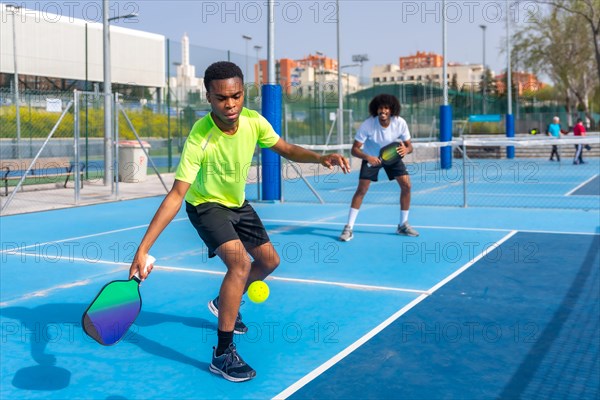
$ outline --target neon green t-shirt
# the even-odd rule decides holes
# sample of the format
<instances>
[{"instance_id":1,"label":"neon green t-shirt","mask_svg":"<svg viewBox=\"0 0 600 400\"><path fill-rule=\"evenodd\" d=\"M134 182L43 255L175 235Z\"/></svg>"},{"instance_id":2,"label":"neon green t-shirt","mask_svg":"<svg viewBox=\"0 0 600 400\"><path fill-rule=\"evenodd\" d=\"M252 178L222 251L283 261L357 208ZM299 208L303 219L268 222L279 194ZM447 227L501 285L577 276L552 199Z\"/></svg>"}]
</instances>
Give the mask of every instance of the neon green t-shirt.
<instances>
[{"instance_id":1,"label":"neon green t-shirt","mask_svg":"<svg viewBox=\"0 0 600 400\"><path fill-rule=\"evenodd\" d=\"M263 148L269 148L276 144L279 138L269 122L256 111L243 108L239 118L239 124L237 132L231 136L222 132L214 122L210 113L199 120L193 126L184 146L179 164L175 175L175 179L191 184L184 200L194 205L209 202L215 202L228 207L240 207L245 199L245 186L256 144Z\"/></svg>"}]
</instances>

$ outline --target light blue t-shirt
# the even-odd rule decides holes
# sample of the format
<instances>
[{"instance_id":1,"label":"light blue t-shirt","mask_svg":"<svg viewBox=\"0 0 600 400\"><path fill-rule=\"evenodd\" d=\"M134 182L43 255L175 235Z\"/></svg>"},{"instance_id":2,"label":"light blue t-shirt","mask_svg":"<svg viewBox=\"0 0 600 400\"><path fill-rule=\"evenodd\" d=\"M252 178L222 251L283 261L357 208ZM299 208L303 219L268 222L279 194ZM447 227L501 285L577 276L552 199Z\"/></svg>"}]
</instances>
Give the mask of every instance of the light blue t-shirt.
<instances>
[{"instance_id":1,"label":"light blue t-shirt","mask_svg":"<svg viewBox=\"0 0 600 400\"><path fill-rule=\"evenodd\" d=\"M559 124L551 123L548 127L548 131L550 135L556 138L559 138L560 136L560 126Z\"/></svg>"}]
</instances>

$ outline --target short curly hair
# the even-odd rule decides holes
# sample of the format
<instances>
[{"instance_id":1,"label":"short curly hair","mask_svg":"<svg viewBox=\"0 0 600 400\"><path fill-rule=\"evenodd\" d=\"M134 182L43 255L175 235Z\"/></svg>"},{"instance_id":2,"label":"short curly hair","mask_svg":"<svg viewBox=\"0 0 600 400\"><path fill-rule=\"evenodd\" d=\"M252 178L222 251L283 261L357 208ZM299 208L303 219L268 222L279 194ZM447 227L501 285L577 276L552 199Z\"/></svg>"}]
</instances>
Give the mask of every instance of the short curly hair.
<instances>
[{"instance_id":1,"label":"short curly hair","mask_svg":"<svg viewBox=\"0 0 600 400\"><path fill-rule=\"evenodd\" d=\"M210 86L213 80L220 80L234 78L240 78L243 84L244 78L243 74L239 66L231 62L225 61L220 61L212 64L206 69L204 76L204 85L207 91L210 92Z\"/></svg>"},{"instance_id":2,"label":"short curly hair","mask_svg":"<svg viewBox=\"0 0 600 400\"><path fill-rule=\"evenodd\" d=\"M390 108L391 114L393 116L400 116L401 107L400 103L396 96L389 94L381 94L374 97L369 104L369 111L370 115L374 117L378 115L378 109L382 106L386 106Z\"/></svg>"}]
</instances>

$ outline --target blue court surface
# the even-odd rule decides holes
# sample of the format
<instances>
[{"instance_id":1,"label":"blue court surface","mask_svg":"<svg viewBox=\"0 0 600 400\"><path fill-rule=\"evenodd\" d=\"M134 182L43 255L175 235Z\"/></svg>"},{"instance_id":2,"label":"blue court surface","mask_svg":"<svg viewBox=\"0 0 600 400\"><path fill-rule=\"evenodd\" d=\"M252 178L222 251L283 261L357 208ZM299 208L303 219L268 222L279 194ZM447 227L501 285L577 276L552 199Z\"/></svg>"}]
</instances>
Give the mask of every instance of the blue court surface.
<instances>
[{"instance_id":1,"label":"blue court surface","mask_svg":"<svg viewBox=\"0 0 600 400\"><path fill-rule=\"evenodd\" d=\"M126 278L130 260L161 198L154 198L3 217L1 221L1 272L0 289L1 359L1 399L70 398L101 399L331 398L350 399L379 398L410 399L551 398L598 399L600 395L600 219L598 210L572 210L476 208L415 206L411 210L411 223L421 234L416 238L395 235L399 214L398 206L366 204L362 207L351 243L336 240L347 218L348 205L282 204L254 203L283 262L268 281L272 296L263 304L246 303L240 308L250 332L235 337L240 354L258 372L255 380L233 384L209 372L212 348L216 343L216 320L205 306L218 292L225 268L217 258L210 259L183 211L179 213L150 251L157 259L155 271L142 285L143 309L124 341L110 347L102 347L81 332L81 315L99 290L107 281Z\"/></svg>"}]
</instances>

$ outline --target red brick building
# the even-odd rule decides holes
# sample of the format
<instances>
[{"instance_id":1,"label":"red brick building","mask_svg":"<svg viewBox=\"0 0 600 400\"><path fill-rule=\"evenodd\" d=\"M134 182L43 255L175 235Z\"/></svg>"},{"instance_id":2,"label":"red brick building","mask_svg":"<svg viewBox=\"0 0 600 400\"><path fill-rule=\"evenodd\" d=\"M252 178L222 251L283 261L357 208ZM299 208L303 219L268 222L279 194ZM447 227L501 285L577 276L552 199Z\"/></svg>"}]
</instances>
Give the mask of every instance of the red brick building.
<instances>
[{"instance_id":1,"label":"red brick building","mask_svg":"<svg viewBox=\"0 0 600 400\"><path fill-rule=\"evenodd\" d=\"M335 71L337 74L338 64L337 60L332 59L322 55L312 55L298 60L283 58L276 61L276 80L282 87L283 93L290 94L293 88L292 85L293 81L292 76L296 68L312 68L316 71ZM255 66L255 82L262 84L267 81L267 60L261 60Z\"/></svg>"},{"instance_id":2,"label":"red brick building","mask_svg":"<svg viewBox=\"0 0 600 400\"><path fill-rule=\"evenodd\" d=\"M513 71L511 75L512 80L518 92L518 95L522 95L524 92L531 91L536 91L544 87L545 85L543 82L539 81L536 75L531 73L523 72ZM506 92L506 87L505 83L506 79L506 72L498 75L494 78L496 82L496 87L499 94Z\"/></svg>"},{"instance_id":3,"label":"red brick building","mask_svg":"<svg viewBox=\"0 0 600 400\"><path fill-rule=\"evenodd\" d=\"M420 68L441 67L443 66L443 56L430 52L429 53L417 51L417 54L399 58L399 65L401 70L410 69Z\"/></svg>"}]
</instances>

